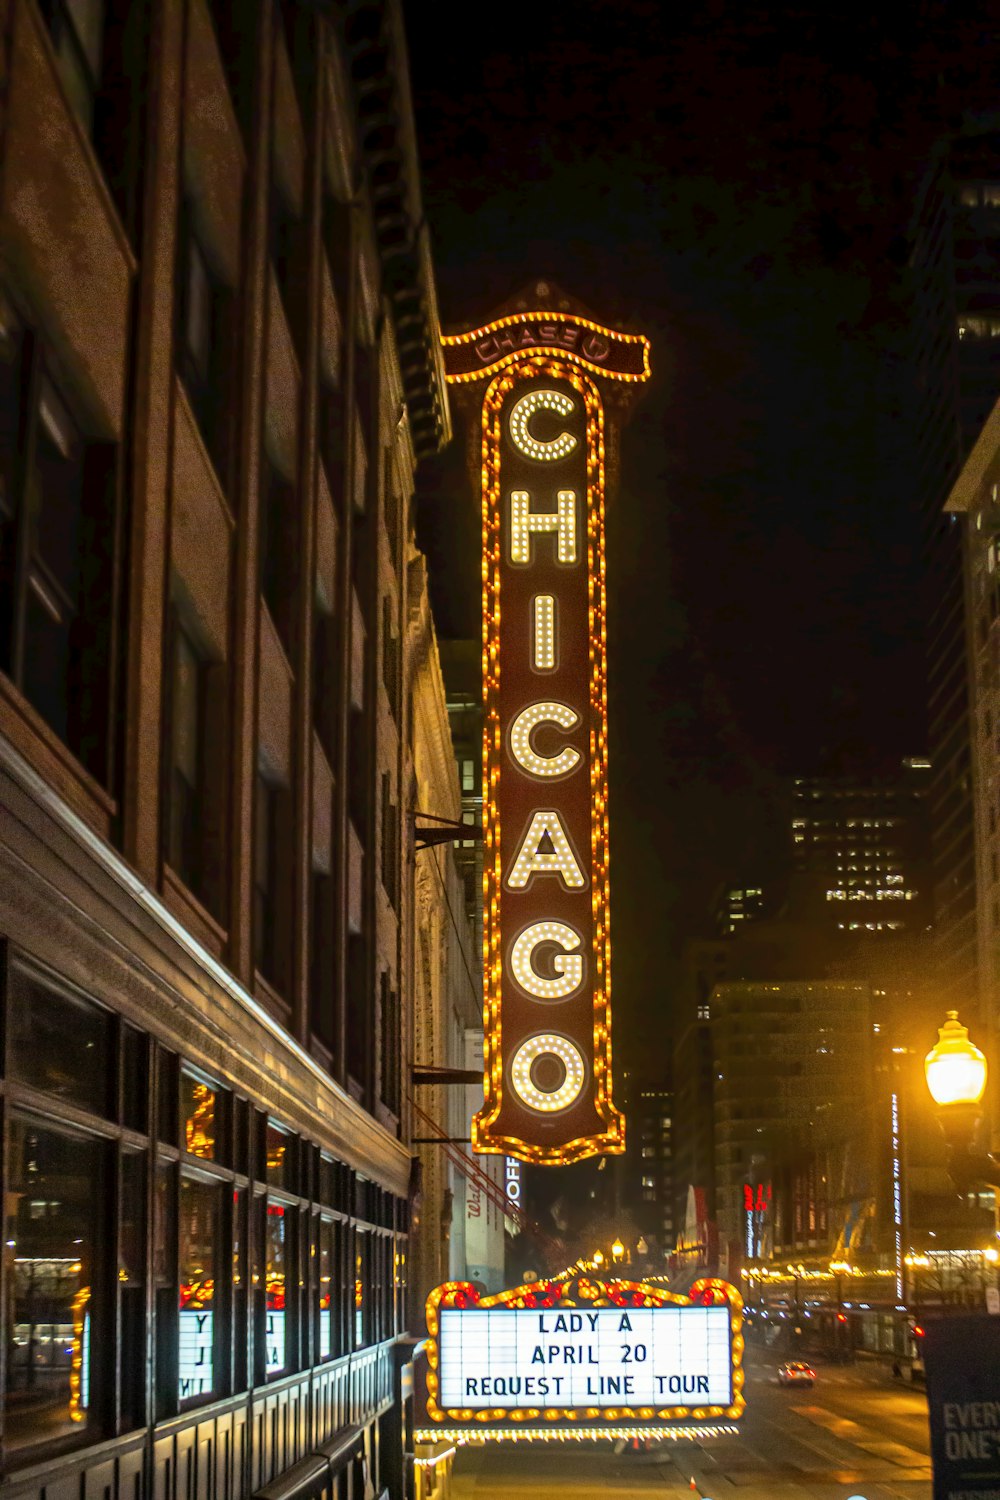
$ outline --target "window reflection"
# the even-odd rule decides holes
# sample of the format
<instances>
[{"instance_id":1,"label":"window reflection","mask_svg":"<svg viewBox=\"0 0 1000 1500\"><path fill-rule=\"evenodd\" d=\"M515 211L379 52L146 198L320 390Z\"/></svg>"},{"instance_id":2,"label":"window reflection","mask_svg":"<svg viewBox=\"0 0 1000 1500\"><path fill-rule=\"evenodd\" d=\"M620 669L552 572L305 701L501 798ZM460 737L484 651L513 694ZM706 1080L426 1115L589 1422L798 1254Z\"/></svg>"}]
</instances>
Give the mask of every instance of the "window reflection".
<instances>
[{"instance_id":1,"label":"window reflection","mask_svg":"<svg viewBox=\"0 0 1000 1500\"><path fill-rule=\"evenodd\" d=\"M284 1372L287 1363L286 1346L287 1230L288 1210L282 1205L268 1199L265 1232L266 1270L266 1318L265 1333L266 1372L269 1377Z\"/></svg>"},{"instance_id":2,"label":"window reflection","mask_svg":"<svg viewBox=\"0 0 1000 1500\"><path fill-rule=\"evenodd\" d=\"M9 1066L12 1075L23 1082L100 1115L109 1114L110 1083L113 1078L110 1013L80 998L43 985L19 970L12 969L8 1002Z\"/></svg>"},{"instance_id":3,"label":"window reflection","mask_svg":"<svg viewBox=\"0 0 1000 1500\"><path fill-rule=\"evenodd\" d=\"M364 1272L364 1258L363 1254L364 1238L359 1235L356 1239L354 1305L355 1310L354 1319L354 1325L355 1331L354 1342L356 1348L362 1347L365 1341L364 1330L365 1277Z\"/></svg>"},{"instance_id":4,"label":"window reflection","mask_svg":"<svg viewBox=\"0 0 1000 1500\"><path fill-rule=\"evenodd\" d=\"M321 1219L319 1231L319 1359L327 1359L333 1354L333 1310L334 1246L334 1224L332 1220Z\"/></svg>"},{"instance_id":5,"label":"window reflection","mask_svg":"<svg viewBox=\"0 0 1000 1500\"><path fill-rule=\"evenodd\" d=\"M102 1147L96 1142L38 1126L14 1116L10 1123L5 1229L7 1375L4 1408L6 1445L11 1448L52 1440L86 1429L92 1417L91 1358L97 1312L93 1297L96 1208L103 1198Z\"/></svg>"},{"instance_id":6,"label":"window reflection","mask_svg":"<svg viewBox=\"0 0 1000 1500\"><path fill-rule=\"evenodd\" d=\"M205 1160L214 1160L216 1152L216 1092L207 1085L187 1072L181 1074L181 1098L186 1150L190 1154Z\"/></svg>"},{"instance_id":7,"label":"window reflection","mask_svg":"<svg viewBox=\"0 0 1000 1500\"><path fill-rule=\"evenodd\" d=\"M266 1179L269 1184L280 1187L291 1187L291 1138L287 1133L269 1121L266 1128Z\"/></svg>"},{"instance_id":8,"label":"window reflection","mask_svg":"<svg viewBox=\"0 0 1000 1500\"><path fill-rule=\"evenodd\" d=\"M216 1384L215 1357L215 1322L216 1248L219 1241L219 1218L221 1185L182 1175L180 1187L180 1257L178 1390L181 1402L212 1394Z\"/></svg>"}]
</instances>

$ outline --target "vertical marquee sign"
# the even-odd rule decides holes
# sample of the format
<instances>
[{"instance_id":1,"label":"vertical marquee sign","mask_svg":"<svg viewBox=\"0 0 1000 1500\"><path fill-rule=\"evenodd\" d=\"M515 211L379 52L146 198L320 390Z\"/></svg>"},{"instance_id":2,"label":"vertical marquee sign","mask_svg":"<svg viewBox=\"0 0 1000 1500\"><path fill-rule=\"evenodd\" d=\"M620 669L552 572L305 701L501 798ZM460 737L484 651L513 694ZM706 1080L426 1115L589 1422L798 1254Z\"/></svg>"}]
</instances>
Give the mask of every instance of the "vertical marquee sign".
<instances>
[{"instance_id":1,"label":"vertical marquee sign","mask_svg":"<svg viewBox=\"0 0 1000 1500\"><path fill-rule=\"evenodd\" d=\"M611 1081L606 679L605 498L608 432L604 397L648 378L648 340L608 329L570 312L543 311L508 315L476 331L444 338L446 370L452 385L481 384L482 445L484 746L484 946L486 1061L484 1106L473 1122L473 1148L550 1166L624 1148L624 1121L613 1105Z\"/></svg>"}]
</instances>

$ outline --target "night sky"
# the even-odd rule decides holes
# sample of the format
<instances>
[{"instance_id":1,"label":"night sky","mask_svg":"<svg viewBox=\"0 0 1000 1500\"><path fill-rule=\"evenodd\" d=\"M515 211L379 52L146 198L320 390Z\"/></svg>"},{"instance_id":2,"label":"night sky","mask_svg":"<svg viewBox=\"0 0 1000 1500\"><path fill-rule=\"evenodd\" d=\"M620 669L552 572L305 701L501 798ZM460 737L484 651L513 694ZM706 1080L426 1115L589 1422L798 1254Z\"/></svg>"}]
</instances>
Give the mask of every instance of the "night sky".
<instances>
[{"instance_id":1,"label":"night sky","mask_svg":"<svg viewBox=\"0 0 1000 1500\"><path fill-rule=\"evenodd\" d=\"M904 14L877 7L706 5L696 8L623 0L613 5L508 4L475 12L437 11L413 0L406 6L417 129L443 325L449 332L476 325L527 283L546 277L604 319L650 336L654 376L626 428L621 489L609 512L609 657L614 968L620 1041L649 1034L649 1017L670 1012L673 962L683 940L705 928L712 889L724 879L767 879L785 836L778 795L782 775L848 765L878 770L925 749L918 528L912 477L912 405L907 362L906 230L913 191L935 140L965 110L1000 109L996 8L916 4ZM435 613L442 636L479 635L479 504L465 477L461 441L421 475L420 541L431 556Z\"/></svg>"}]
</instances>

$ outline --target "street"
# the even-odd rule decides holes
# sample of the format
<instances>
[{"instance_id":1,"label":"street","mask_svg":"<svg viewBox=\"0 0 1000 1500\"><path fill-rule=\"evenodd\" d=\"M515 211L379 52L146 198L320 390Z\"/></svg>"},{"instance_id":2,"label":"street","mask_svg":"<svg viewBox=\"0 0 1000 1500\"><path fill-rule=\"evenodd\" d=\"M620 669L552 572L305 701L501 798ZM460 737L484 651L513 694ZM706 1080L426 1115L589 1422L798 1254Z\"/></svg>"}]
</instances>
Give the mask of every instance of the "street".
<instances>
[{"instance_id":1,"label":"street","mask_svg":"<svg viewBox=\"0 0 1000 1500\"><path fill-rule=\"evenodd\" d=\"M931 1486L925 1394L894 1381L884 1365L860 1361L847 1367L816 1363L817 1380L814 1388L781 1388L776 1381L776 1361L752 1353L748 1361L747 1406L739 1436L665 1444L658 1452L613 1454L606 1445L491 1446L463 1449L456 1462L454 1500L507 1500L516 1497L557 1495L575 1500L602 1500L608 1496L649 1495L695 1496L711 1500L727 1495L746 1500L930 1500Z\"/></svg>"}]
</instances>

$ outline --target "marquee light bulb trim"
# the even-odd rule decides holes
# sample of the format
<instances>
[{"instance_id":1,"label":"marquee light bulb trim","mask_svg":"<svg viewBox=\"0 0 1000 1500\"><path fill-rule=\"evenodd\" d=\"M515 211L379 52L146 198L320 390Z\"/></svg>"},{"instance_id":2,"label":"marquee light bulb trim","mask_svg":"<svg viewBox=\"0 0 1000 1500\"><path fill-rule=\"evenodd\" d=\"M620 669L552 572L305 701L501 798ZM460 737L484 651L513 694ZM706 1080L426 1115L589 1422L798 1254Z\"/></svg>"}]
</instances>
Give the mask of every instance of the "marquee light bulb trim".
<instances>
[{"instance_id":1,"label":"marquee light bulb trim","mask_svg":"<svg viewBox=\"0 0 1000 1500\"><path fill-rule=\"evenodd\" d=\"M471 1282L450 1281L433 1290L426 1301L427 1345L427 1418L437 1425L422 1436L421 1441L458 1441L486 1439L515 1423L524 1435L530 1430L558 1439L564 1432L577 1438L648 1434L660 1422L687 1422L689 1435L699 1438L716 1430L733 1431L721 1424L739 1419L745 1410L743 1355L743 1300L737 1288L720 1278L702 1278L695 1282L687 1295L675 1294L649 1282L598 1280L582 1275L574 1279L549 1279L483 1296ZM728 1305L731 1340L731 1403L725 1406L680 1404L668 1406L606 1407L443 1408L437 1403L440 1390L440 1310L506 1308L560 1311L605 1308L709 1307ZM521 1424L541 1424L535 1429Z\"/></svg>"},{"instance_id":2,"label":"marquee light bulb trim","mask_svg":"<svg viewBox=\"0 0 1000 1500\"><path fill-rule=\"evenodd\" d=\"M473 1150L503 1154L539 1164L562 1165L591 1155L624 1151L624 1120L611 1098L609 857L608 834L605 542L605 443L603 403L596 385L558 351L558 357L521 357L497 374L484 394L482 408L484 775L484 960L485 1100L472 1123ZM539 976L530 959L546 921L535 923L508 947L502 939L504 902L538 891L540 901L550 883L547 870L535 869L523 894L507 882L518 849L502 836L500 812L502 778L524 773L533 780L564 778L587 761L590 847L582 866L588 891L586 940L569 928L572 945L555 936L565 951L550 960L556 978ZM549 1115L532 1108L512 1084L503 1027L503 991L513 981L528 1001L571 1003L586 988L590 1012L589 1035L562 1014L558 1020L586 1060L586 1078L574 1104ZM506 725L501 717L504 652L513 659L510 626L502 637L502 587L508 569L508 589L525 591L538 573L539 590L554 597L562 623L560 653L572 680L587 683L577 707L553 700L526 703ZM526 394L557 387L566 394L566 424L583 423L584 448L561 459L567 470L549 463L555 484L538 481L537 492L516 486L529 478L525 458L511 459L506 415ZM586 709L584 750L568 744L549 756L531 743L535 731L547 722L570 731ZM567 636L563 591L584 623L586 645ZM531 673L533 643L522 616L521 652ZM531 1125L531 1118L564 1121L562 1137ZM507 1045L515 1050L532 1037L523 1022ZM585 486L566 483L571 474L585 476ZM542 509L555 488L556 510ZM552 1029L540 1019L536 1035ZM541 582L566 577L556 588ZM517 1110L504 1105L507 1089Z\"/></svg>"},{"instance_id":3,"label":"marquee light bulb trim","mask_svg":"<svg viewBox=\"0 0 1000 1500\"><path fill-rule=\"evenodd\" d=\"M733 1423L700 1424L696 1425L660 1425L599 1427L491 1428L472 1431L460 1428L423 1428L415 1430L414 1436L417 1443L429 1443L445 1441L462 1446L484 1445L491 1442L589 1442L613 1439L646 1439L682 1441L699 1441L707 1437L738 1436L740 1429ZM431 1464L440 1460L428 1459L424 1463Z\"/></svg>"},{"instance_id":4,"label":"marquee light bulb trim","mask_svg":"<svg viewBox=\"0 0 1000 1500\"><path fill-rule=\"evenodd\" d=\"M556 353L560 359L607 380L627 384L641 384L650 377L650 342L645 336L620 332L580 315L563 311L536 311L506 315L465 333L441 336L445 351L455 351L445 378L449 384L465 384L490 378L524 358L532 350ZM455 355L469 354L472 368L455 368Z\"/></svg>"}]
</instances>

